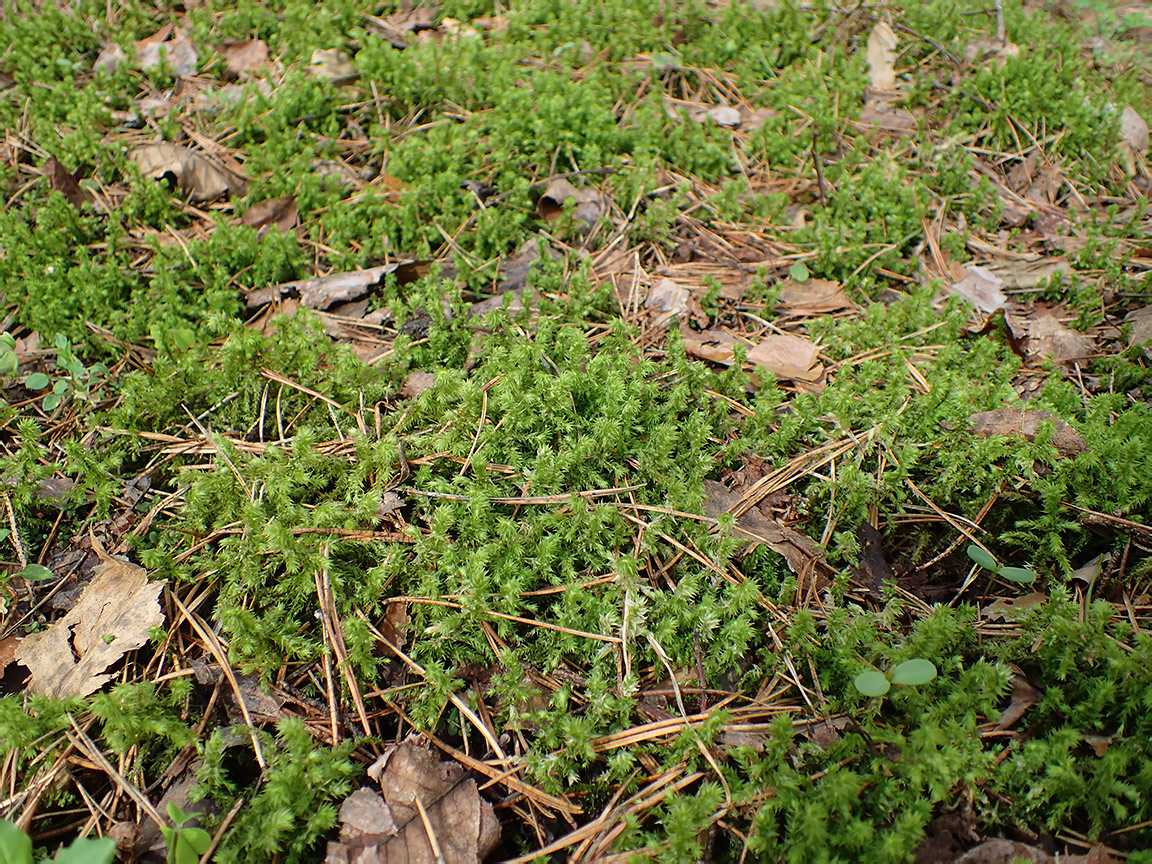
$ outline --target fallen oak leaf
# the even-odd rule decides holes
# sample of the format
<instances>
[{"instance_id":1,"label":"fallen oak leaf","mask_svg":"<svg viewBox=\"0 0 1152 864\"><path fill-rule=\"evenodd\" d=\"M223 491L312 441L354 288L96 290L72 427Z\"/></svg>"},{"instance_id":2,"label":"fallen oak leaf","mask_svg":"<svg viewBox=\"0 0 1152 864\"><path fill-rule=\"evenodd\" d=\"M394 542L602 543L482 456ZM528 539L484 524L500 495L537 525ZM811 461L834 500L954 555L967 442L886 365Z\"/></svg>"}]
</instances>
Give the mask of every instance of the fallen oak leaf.
<instances>
[{"instance_id":1,"label":"fallen oak leaf","mask_svg":"<svg viewBox=\"0 0 1152 864\"><path fill-rule=\"evenodd\" d=\"M137 565L110 558L100 564L74 607L47 630L27 635L15 652L15 658L32 671L28 689L34 693L58 699L87 696L103 687L112 677L106 670L128 653L147 643L151 629L162 624L165 617L157 601L167 580L149 581L145 570Z\"/></svg>"},{"instance_id":2,"label":"fallen oak leaf","mask_svg":"<svg viewBox=\"0 0 1152 864\"><path fill-rule=\"evenodd\" d=\"M1031 320L1028 325L1029 347L1030 349L1059 363L1066 363L1089 356L1094 348L1092 341L1086 336L1070 329L1057 320L1054 316L1043 314Z\"/></svg>"}]
</instances>

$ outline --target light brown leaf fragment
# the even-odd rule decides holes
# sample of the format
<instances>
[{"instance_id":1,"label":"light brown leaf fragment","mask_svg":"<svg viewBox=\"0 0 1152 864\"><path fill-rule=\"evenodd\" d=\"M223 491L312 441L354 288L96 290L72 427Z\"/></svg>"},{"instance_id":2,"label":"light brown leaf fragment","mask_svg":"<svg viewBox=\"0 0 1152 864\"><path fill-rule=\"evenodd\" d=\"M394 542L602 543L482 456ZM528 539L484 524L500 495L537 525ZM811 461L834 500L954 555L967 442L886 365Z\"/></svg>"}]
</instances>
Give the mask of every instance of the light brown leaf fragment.
<instances>
[{"instance_id":1,"label":"light brown leaf fragment","mask_svg":"<svg viewBox=\"0 0 1152 864\"><path fill-rule=\"evenodd\" d=\"M310 64L307 69L313 76L327 80L337 84L350 82L356 79L359 74L357 69L351 58L344 52L338 49L317 49L312 52Z\"/></svg>"},{"instance_id":2,"label":"light brown leaf fragment","mask_svg":"<svg viewBox=\"0 0 1152 864\"><path fill-rule=\"evenodd\" d=\"M1090 338L1065 326L1051 315L1040 315L1028 322L1029 350L1048 357L1057 362L1065 363L1087 357L1092 353L1094 346Z\"/></svg>"},{"instance_id":3,"label":"light brown leaf fragment","mask_svg":"<svg viewBox=\"0 0 1152 864\"><path fill-rule=\"evenodd\" d=\"M777 305L795 314L834 312L843 309L855 308L855 304L847 295L839 283L831 280L813 278L802 282L789 278L780 283L780 291Z\"/></svg>"},{"instance_id":4,"label":"light brown leaf fragment","mask_svg":"<svg viewBox=\"0 0 1152 864\"><path fill-rule=\"evenodd\" d=\"M802 337L786 333L767 336L748 352L748 360L780 378L796 381L815 382L822 378L825 368L818 361L819 348Z\"/></svg>"},{"instance_id":5,"label":"light brown leaf fragment","mask_svg":"<svg viewBox=\"0 0 1152 864\"><path fill-rule=\"evenodd\" d=\"M574 213L575 218L585 232L590 230L605 212L606 206L603 195L599 191L589 188L577 188L566 179L560 178L550 182L537 202L537 213L549 223L562 216L565 202L570 198L574 200L576 205Z\"/></svg>"},{"instance_id":6,"label":"light brown leaf fragment","mask_svg":"<svg viewBox=\"0 0 1152 864\"><path fill-rule=\"evenodd\" d=\"M652 314L651 326L658 329L668 324L673 318L686 319L690 293L688 289L665 277L650 289L644 305Z\"/></svg>"},{"instance_id":7,"label":"light brown leaf fragment","mask_svg":"<svg viewBox=\"0 0 1152 864\"><path fill-rule=\"evenodd\" d=\"M225 76L231 79L237 79L245 76L254 71L267 65L269 61L269 56L267 43L259 39L228 40L219 46L218 50L225 62Z\"/></svg>"},{"instance_id":8,"label":"light brown leaf fragment","mask_svg":"<svg viewBox=\"0 0 1152 864\"><path fill-rule=\"evenodd\" d=\"M725 366L730 366L735 362L734 347L736 340L729 333L719 330L709 330L694 332L689 330L683 333L682 337L686 352L690 356L710 362Z\"/></svg>"},{"instance_id":9,"label":"light brown leaf fragment","mask_svg":"<svg viewBox=\"0 0 1152 864\"><path fill-rule=\"evenodd\" d=\"M867 43L867 60L869 68L869 79L871 86L880 89L894 89L896 82L895 70L894 66L897 54L898 39L891 26L886 21L879 21L869 35Z\"/></svg>"},{"instance_id":10,"label":"light brown leaf fragment","mask_svg":"<svg viewBox=\"0 0 1152 864\"><path fill-rule=\"evenodd\" d=\"M496 847L501 830L491 805L480 797L475 781L455 763L441 762L431 752L409 740L387 750L368 771L381 785L382 795L364 788L348 798L341 807L339 842L329 843L324 864L478 864Z\"/></svg>"},{"instance_id":11,"label":"light brown leaf fragment","mask_svg":"<svg viewBox=\"0 0 1152 864\"><path fill-rule=\"evenodd\" d=\"M982 311L991 313L1005 305L1007 300L1002 290L1003 280L997 275L983 266L970 264L966 266L953 265L952 272L953 284L947 290L951 293L960 295Z\"/></svg>"},{"instance_id":12,"label":"light brown leaf fragment","mask_svg":"<svg viewBox=\"0 0 1152 864\"><path fill-rule=\"evenodd\" d=\"M999 621L1008 622L1031 609L1043 604L1047 599L1046 595L1038 592L1032 592L1021 597L1011 598L1000 598L982 609L980 613L982 618L991 621Z\"/></svg>"},{"instance_id":13,"label":"light brown leaf fragment","mask_svg":"<svg viewBox=\"0 0 1152 864\"><path fill-rule=\"evenodd\" d=\"M1129 347L1141 346L1146 356L1152 359L1152 306L1146 306L1129 313L1124 320L1131 325L1131 331L1128 343Z\"/></svg>"},{"instance_id":14,"label":"light brown leaf fragment","mask_svg":"<svg viewBox=\"0 0 1152 864\"><path fill-rule=\"evenodd\" d=\"M113 676L104 672L127 653L147 643L150 629L163 623L164 617L157 600L167 581L149 581L144 568L116 559L106 559L96 570L92 579L72 609L45 631L28 635L16 651L16 658L31 670L32 677L28 687L34 693L55 698L84 697L100 689Z\"/></svg>"},{"instance_id":15,"label":"light brown leaf fragment","mask_svg":"<svg viewBox=\"0 0 1152 864\"><path fill-rule=\"evenodd\" d=\"M1120 137L1135 152L1142 153L1148 149L1150 137L1148 124L1144 119L1131 105L1126 105L1121 115L1120 126Z\"/></svg>"},{"instance_id":16,"label":"light brown leaf fragment","mask_svg":"<svg viewBox=\"0 0 1152 864\"><path fill-rule=\"evenodd\" d=\"M415 398L435 384L435 378L434 373L418 370L410 372L401 390L401 395L405 398Z\"/></svg>"},{"instance_id":17,"label":"light brown leaf fragment","mask_svg":"<svg viewBox=\"0 0 1152 864\"><path fill-rule=\"evenodd\" d=\"M908 133L915 132L919 127L919 123L915 115L908 110L895 104L895 100L882 97L869 93L861 110L859 121L862 124L875 127L882 131L898 133Z\"/></svg>"},{"instance_id":18,"label":"light brown leaf fragment","mask_svg":"<svg viewBox=\"0 0 1152 864\"><path fill-rule=\"evenodd\" d=\"M128 156L146 179L157 179L168 176L173 177L181 190L198 202L213 200L228 194L242 194L248 183L245 179L201 154L179 145L168 143L145 144L132 150Z\"/></svg>"},{"instance_id":19,"label":"light brown leaf fragment","mask_svg":"<svg viewBox=\"0 0 1152 864\"><path fill-rule=\"evenodd\" d=\"M982 438L999 437L1018 437L1028 441L1034 441L1042 422L1052 422L1055 431L1051 440L1061 456L1073 456L1085 451L1087 445L1077 431L1058 417L1043 411L1020 408L1004 408L971 414L975 434Z\"/></svg>"},{"instance_id":20,"label":"light brown leaf fragment","mask_svg":"<svg viewBox=\"0 0 1152 864\"><path fill-rule=\"evenodd\" d=\"M1018 672L1012 677L1012 694L1010 703L1002 713L997 723L997 729L1005 730L1011 727L1022 718L1028 708L1039 700L1042 694L1026 677Z\"/></svg>"},{"instance_id":21,"label":"light brown leaf fragment","mask_svg":"<svg viewBox=\"0 0 1152 864\"><path fill-rule=\"evenodd\" d=\"M246 211L239 221L244 225L258 229L260 234L264 234L267 228L273 228L281 232L288 232L296 226L298 219L298 209L294 196L280 196L255 203Z\"/></svg>"},{"instance_id":22,"label":"light brown leaf fragment","mask_svg":"<svg viewBox=\"0 0 1152 864\"><path fill-rule=\"evenodd\" d=\"M118 44L111 42L102 48L93 64L93 70L102 69L110 74L114 72L119 65L127 59L125 52Z\"/></svg>"},{"instance_id":23,"label":"light brown leaf fragment","mask_svg":"<svg viewBox=\"0 0 1152 864\"><path fill-rule=\"evenodd\" d=\"M56 158L52 155L45 164L45 172L49 175L51 188L55 191L59 191L72 206L79 211L84 203L91 201L91 197L87 191L82 188L74 175L68 172Z\"/></svg>"},{"instance_id":24,"label":"light brown leaf fragment","mask_svg":"<svg viewBox=\"0 0 1152 864\"><path fill-rule=\"evenodd\" d=\"M190 77L196 74L198 66L198 56L196 48L184 29L173 29L170 24L154 34L139 41L136 45L136 55L142 70L160 66L165 59L170 67L179 77Z\"/></svg>"},{"instance_id":25,"label":"light brown leaf fragment","mask_svg":"<svg viewBox=\"0 0 1152 864\"><path fill-rule=\"evenodd\" d=\"M382 283L386 275L395 273L400 284L406 284L416 278L419 271L428 272L421 262L396 262L363 270L332 274L284 283L250 292L246 299L249 308L276 301L289 296L298 295L303 305L319 310L327 310L336 305L361 299Z\"/></svg>"}]
</instances>

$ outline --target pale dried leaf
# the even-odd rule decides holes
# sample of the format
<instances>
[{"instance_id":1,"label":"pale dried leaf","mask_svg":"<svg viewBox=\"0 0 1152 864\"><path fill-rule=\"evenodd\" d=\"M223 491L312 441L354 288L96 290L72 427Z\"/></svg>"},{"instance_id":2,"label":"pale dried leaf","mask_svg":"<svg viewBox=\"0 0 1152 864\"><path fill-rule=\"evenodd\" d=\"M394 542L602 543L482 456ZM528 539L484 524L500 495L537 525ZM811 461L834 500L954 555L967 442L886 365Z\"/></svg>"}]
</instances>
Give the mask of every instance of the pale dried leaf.
<instances>
[{"instance_id":1,"label":"pale dried leaf","mask_svg":"<svg viewBox=\"0 0 1152 864\"><path fill-rule=\"evenodd\" d=\"M1135 152L1142 153L1148 149L1150 136L1148 124L1144 119L1131 105L1126 105L1121 115L1120 126L1120 136Z\"/></svg>"},{"instance_id":2,"label":"pale dried leaf","mask_svg":"<svg viewBox=\"0 0 1152 864\"><path fill-rule=\"evenodd\" d=\"M314 76L336 83L344 83L353 80L358 77L358 70L349 55L338 49L316 49L312 53L308 72Z\"/></svg>"},{"instance_id":3,"label":"pale dried leaf","mask_svg":"<svg viewBox=\"0 0 1152 864\"><path fill-rule=\"evenodd\" d=\"M566 179L560 178L550 182L537 202L537 212L545 220L551 222L562 215L565 202L570 198L575 200L576 207L574 213L575 218L585 231L590 230L606 211L606 204L604 197L599 191L589 188L577 188Z\"/></svg>"},{"instance_id":4,"label":"pale dried leaf","mask_svg":"<svg viewBox=\"0 0 1152 864\"><path fill-rule=\"evenodd\" d=\"M820 380L824 371L823 366L818 361L819 349L812 343L801 337L786 333L767 336L758 344L748 351L748 360L780 378L798 381L814 382Z\"/></svg>"},{"instance_id":5,"label":"pale dried leaf","mask_svg":"<svg viewBox=\"0 0 1152 864\"><path fill-rule=\"evenodd\" d=\"M983 266L970 264L962 267L954 264L952 270L953 284L947 289L951 293L958 294L982 311L990 313L1004 306L1008 300L1002 290L1003 282L1000 277Z\"/></svg>"},{"instance_id":6,"label":"pale dried leaf","mask_svg":"<svg viewBox=\"0 0 1152 864\"><path fill-rule=\"evenodd\" d=\"M31 670L30 691L53 698L84 697L98 690L113 676L104 672L127 653L140 647L148 641L150 628L163 624L164 616L157 599L166 582L162 580L149 582L145 569L117 559L107 559L98 566L75 606L63 617L46 630L28 635L16 651L16 658Z\"/></svg>"},{"instance_id":7,"label":"pale dried leaf","mask_svg":"<svg viewBox=\"0 0 1152 864\"><path fill-rule=\"evenodd\" d=\"M113 42L104 46L99 53L93 65L93 69L102 69L110 74L114 72L121 63L125 62L127 58L123 49L117 44Z\"/></svg>"},{"instance_id":8,"label":"pale dried leaf","mask_svg":"<svg viewBox=\"0 0 1152 864\"><path fill-rule=\"evenodd\" d=\"M1042 423L1049 422L1055 427L1052 442L1061 456L1073 456L1083 452L1086 448L1085 442L1076 430L1059 418L1047 412L1020 408L1004 408L971 414L974 434L984 438L995 437L1016 437L1034 441Z\"/></svg>"},{"instance_id":9,"label":"pale dried leaf","mask_svg":"<svg viewBox=\"0 0 1152 864\"><path fill-rule=\"evenodd\" d=\"M1001 598L983 608L980 613L982 618L991 621L1011 621L1016 617L1046 602L1047 596L1036 591L1019 597L1013 598Z\"/></svg>"},{"instance_id":10,"label":"pale dried leaf","mask_svg":"<svg viewBox=\"0 0 1152 864\"><path fill-rule=\"evenodd\" d=\"M871 86L880 89L893 89L896 83L895 62L897 55L898 40L891 26L886 21L879 21L869 35L867 46L867 60L869 68L869 79Z\"/></svg>"},{"instance_id":11,"label":"pale dried leaf","mask_svg":"<svg viewBox=\"0 0 1152 864\"><path fill-rule=\"evenodd\" d=\"M1152 358L1152 306L1144 306L1129 313L1124 320L1131 325L1131 332L1128 342L1128 347L1140 346L1147 357Z\"/></svg>"},{"instance_id":12,"label":"pale dried leaf","mask_svg":"<svg viewBox=\"0 0 1152 864\"><path fill-rule=\"evenodd\" d=\"M151 36L141 40L136 45L136 55L141 68L147 69L159 66L165 60L170 68L180 77L190 77L196 74L198 66L198 54L195 46L184 29L174 29L169 25Z\"/></svg>"},{"instance_id":13,"label":"pale dried leaf","mask_svg":"<svg viewBox=\"0 0 1152 864\"><path fill-rule=\"evenodd\" d=\"M1012 679L1012 694L1010 703L1002 713L997 723L997 728L1001 730L1007 730L1023 717L1028 708L1039 700L1042 694L1023 674L1017 672Z\"/></svg>"},{"instance_id":14,"label":"pale dried leaf","mask_svg":"<svg viewBox=\"0 0 1152 864\"><path fill-rule=\"evenodd\" d=\"M418 370L414 370L408 374L406 381L401 390L401 395L406 398L415 398L435 384L435 378L434 373Z\"/></svg>"},{"instance_id":15,"label":"pale dried leaf","mask_svg":"<svg viewBox=\"0 0 1152 864\"><path fill-rule=\"evenodd\" d=\"M791 570L798 575L805 576L813 572L823 561L823 555L818 545L808 536L764 515L757 508L751 508L736 519L734 534L751 541L750 549L762 544L783 557ZM730 511L740 502L742 496L737 492L728 490L724 485L716 481L705 479L706 497L704 504L705 513L714 519Z\"/></svg>"},{"instance_id":16,"label":"pale dried leaf","mask_svg":"<svg viewBox=\"0 0 1152 864\"><path fill-rule=\"evenodd\" d=\"M1059 362L1067 362L1088 357L1093 351L1094 345L1091 339L1085 335L1072 330L1064 325L1051 315L1040 315L1028 322L1029 350L1035 352Z\"/></svg>"},{"instance_id":17,"label":"pale dried leaf","mask_svg":"<svg viewBox=\"0 0 1152 864\"><path fill-rule=\"evenodd\" d=\"M899 133L909 133L917 131L919 124L917 118L907 109L897 106L892 99L878 97L874 94L870 94L866 99L861 111L859 123L875 127L883 131Z\"/></svg>"},{"instance_id":18,"label":"pale dried leaf","mask_svg":"<svg viewBox=\"0 0 1152 864\"><path fill-rule=\"evenodd\" d=\"M652 326L657 329L666 325L674 318L685 319L687 313L690 293L689 289L681 286L666 276L650 289L644 305L652 314Z\"/></svg>"},{"instance_id":19,"label":"pale dried leaf","mask_svg":"<svg viewBox=\"0 0 1152 864\"><path fill-rule=\"evenodd\" d=\"M780 291L777 303L788 311L797 314L833 312L837 310L855 308L855 305L838 282L824 279L809 279L801 283L790 278L780 282Z\"/></svg>"},{"instance_id":20,"label":"pale dried leaf","mask_svg":"<svg viewBox=\"0 0 1152 864\"><path fill-rule=\"evenodd\" d=\"M246 40L227 40L218 49L225 62L225 72L228 77L235 79L268 65L269 56L267 43L260 39L250 39Z\"/></svg>"},{"instance_id":21,"label":"pale dried leaf","mask_svg":"<svg viewBox=\"0 0 1152 864\"><path fill-rule=\"evenodd\" d=\"M246 180L201 154L179 145L168 143L142 145L132 150L128 156L146 179L157 179L167 176L174 177L179 188L196 201L213 200L227 194L241 194L246 187Z\"/></svg>"},{"instance_id":22,"label":"pale dried leaf","mask_svg":"<svg viewBox=\"0 0 1152 864\"><path fill-rule=\"evenodd\" d=\"M707 330L698 332L688 331L681 334L687 355L724 366L730 366L735 362L734 347L736 341L731 335L724 331L714 330Z\"/></svg>"},{"instance_id":23,"label":"pale dried leaf","mask_svg":"<svg viewBox=\"0 0 1152 864\"><path fill-rule=\"evenodd\" d=\"M363 788L341 805L340 841L329 844L325 864L479 864L499 842L500 827L491 805L480 796L475 782L456 763L440 761L428 750L410 741L389 748L369 769L369 774L381 784L382 795Z\"/></svg>"}]
</instances>

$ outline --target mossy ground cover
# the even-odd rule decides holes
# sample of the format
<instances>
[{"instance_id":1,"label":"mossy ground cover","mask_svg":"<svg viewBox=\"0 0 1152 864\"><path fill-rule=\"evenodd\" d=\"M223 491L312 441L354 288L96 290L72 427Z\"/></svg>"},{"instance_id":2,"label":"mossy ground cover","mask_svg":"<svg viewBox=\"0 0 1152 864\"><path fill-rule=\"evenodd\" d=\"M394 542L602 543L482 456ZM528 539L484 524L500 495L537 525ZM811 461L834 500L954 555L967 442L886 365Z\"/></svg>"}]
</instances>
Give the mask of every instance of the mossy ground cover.
<instances>
[{"instance_id":1,"label":"mossy ground cover","mask_svg":"<svg viewBox=\"0 0 1152 864\"><path fill-rule=\"evenodd\" d=\"M17 3L1 12L0 285L6 310L0 470L5 552L0 713L2 811L46 851L79 836L112 836L124 858L163 859L167 804L197 813L218 861L319 861L342 860L336 834L354 789L380 787L366 769L405 740L420 742L480 786L471 799L501 824L496 845L472 844L493 860L946 861L997 837L1019 852L1152 861L1152 444L1147 130L1149 21L1136 6L1004 2L1002 39L994 11L966 0L847 8L825 3L453 2L423 8L345 0ZM118 566L157 602L124 603L121 617L83 619L93 586ZM437 800L397 831L413 847L450 830ZM67 629L52 672L30 648Z\"/></svg>"}]
</instances>

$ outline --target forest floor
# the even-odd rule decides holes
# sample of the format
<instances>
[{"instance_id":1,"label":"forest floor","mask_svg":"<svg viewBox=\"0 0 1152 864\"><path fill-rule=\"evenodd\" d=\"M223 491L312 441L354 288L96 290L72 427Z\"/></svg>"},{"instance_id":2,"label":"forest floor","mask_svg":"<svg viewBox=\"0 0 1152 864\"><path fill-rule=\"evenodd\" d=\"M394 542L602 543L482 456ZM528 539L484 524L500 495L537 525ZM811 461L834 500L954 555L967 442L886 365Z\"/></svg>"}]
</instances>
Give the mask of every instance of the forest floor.
<instances>
[{"instance_id":1,"label":"forest floor","mask_svg":"<svg viewBox=\"0 0 1152 864\"><path fill-rule=\"evenodd\" d=\"M1144 5L1065 0L924 2L840 8L836 3L456 0L421 7L342 0L17 1L0 10L0 282L6 323L0 341L0 674L0 860L108 860L253 862L680 861L1152 862L1152 217L1148 212L1152 20Z\"/></svg>"}]
</instances>

